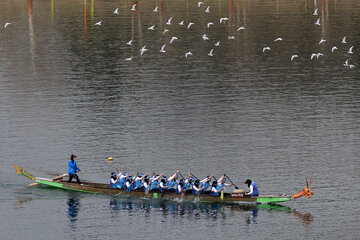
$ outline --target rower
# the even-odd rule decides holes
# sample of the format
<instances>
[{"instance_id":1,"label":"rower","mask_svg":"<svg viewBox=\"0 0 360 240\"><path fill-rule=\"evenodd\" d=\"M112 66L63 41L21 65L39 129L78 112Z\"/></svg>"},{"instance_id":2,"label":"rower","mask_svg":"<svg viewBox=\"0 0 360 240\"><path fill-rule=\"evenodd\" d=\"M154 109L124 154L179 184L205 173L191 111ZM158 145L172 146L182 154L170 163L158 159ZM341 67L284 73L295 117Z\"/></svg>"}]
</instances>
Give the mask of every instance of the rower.
<instances>
[{"instance_id":1,"label":"rower","mask_svg":"<svg viewBox=\"0 0 360 240\"><path fill-rule=\"evenodd\" d=\"M176 189L176 193L180 194L184 193L182 192L185 191L184 184L185 184L185 180L183 179L181 179L178 184Z\"/></svg>"},{"instance_id":2,"label":"rower","mask_svg":"<svg viewBox=\"0 0 360 240\"><path fill-rule=\"evenodd\" d=\"M211 189L211 195L214 196L219 196L219 192L223 190L224 188L223 186L219 187L218 184L218 182L217 181L213 181L213 183Z\"/></svg>"},{"instance_id":3,"label":"rower","mask_svg":"<svg viewBox=\"0 0 360 240\"><path fill-rule=\"evenodd\" d=\"M206 186L200 187L199 188L200 182L200 180L199 179L195 180L195 181L192 186L192 194L199 195L201 192L205 187Z\"/></svg>"},{"instance_id":4,"label":"rower","mask_svg":"<svg viewBox=\"0 0 360 240\"><path fill-rule=\"evenodd\" d=\"M117 167L117 176L119 179L116 185L116 187L122 189L120 188L124 188L126 181L127 177L131 176L130 175L128 172L122 173Z\"/></svg>"},{"instance_id":5,"label":"rower","mask_svg":"<svg viewBox=\"0 0 360 240\"><path fill-rule=\"evenodd\" d=\"M248 184L249 189L250 187L250 192L247 193L243 193L246 195L251 196L258 196L259 194L259 193L256 183L249 179L248 178L245 182L245 184Z\"/></svg>"},{"instance_id":6,"label":"rower","mask_svg":"<svg viewBox=\"0 0 360 240\"><path fill-rule=\"evenodd\" d=\"M141 188L143 184L142 185L142 181L145 177L145 176L144 174L140 174L133 180L135 181L134 184L134 189L139 189Z\"/></svg>"},{"instance_id":7,"label":"rower","mask_svg":"<svg viewBox=\"0 0 360 240\"><path fill-rule=\"evenodd\" d=\"M110 188L117 188L117 187L116 185L119 179L117 176L118 175L114 172L111 173L110 184Z\"/></svg>"},{"instance_id":8,"label":"rower","mask_svg":"<svg viewBox=\"0 0 360 240\"><path fill-rule=\"evenodd\" d=\"M134 180L132 176L130 175L129 175L126 180L125 186L126 185L127 192L131 192L129 191L134 190Z\"/></svg>"},{"instance_id":9,"label":"rower","mask_svg":"<svg viewBox=\"0 0 360 240\"><path fill-rule=\"evenodd\" d=\"M143 185L143 190L146 191L149 185L150 181L150 177L147 175L144 176Z\"/></svg>"},{"instance_id":10,"label":"rower","mask_svg":"<svg viewBox=\"0 0 360 240\"><path fill-rule=\"evenodd\" d=\"M213 175L209 175L204 179L199 182L201 183L200 188L204 187L202 191L205 192L210 185L211 177L212 179Z\"/></svg>"},{"instance_id":11,"label":"rower","mask_svg":"<svg viewBox=\"0 0 360 240\"><path fill-rule=\"evenodd\" d=\"M69 178L67 182L70 183L73 178L74 177L75 177L78 184L81 184L80 180L77 174L76 173L77 171L81 172L81 169L77 167L77 165L75 159L76 159L76 155L74 154L72 154L70 160L68 162L68 172Z\"/></svg>"},{"instance_id":12,"label":"rower","mask_svg":"<svg viewBox=\"0 0 360 240\"><path fill-rule=\"evenodd\" d=\"M175 190L175 188L178 183L178 175L179 171L176 171L172 176L167 179L167 182L168 190Z\"/></svg>"},{"instance_id":13,"label":"rower","mask_svg":"<svg viewBox=\"0 0 360 240\"><path fill-rule=\"evenodd\" d=\"M167 177L165 176L164 175L161 181L160 180L159 189L162 193L163 192L169 188L169 186L167 184Z\"/></svg>"},{"instance_id":14,"label":"rower","mask_svg":"<svg viewBox=\"0 0 360 240\"><path fill-rule=\"evenodd\" d=\"M163 176L162 174L158 175L154 175L156 174L154 172L153 176L150 181L150 189L149 189L150 191L154 189L158 189L159 181L157 180L161 179L159 178Z\"/></svg>"}]
</instances>

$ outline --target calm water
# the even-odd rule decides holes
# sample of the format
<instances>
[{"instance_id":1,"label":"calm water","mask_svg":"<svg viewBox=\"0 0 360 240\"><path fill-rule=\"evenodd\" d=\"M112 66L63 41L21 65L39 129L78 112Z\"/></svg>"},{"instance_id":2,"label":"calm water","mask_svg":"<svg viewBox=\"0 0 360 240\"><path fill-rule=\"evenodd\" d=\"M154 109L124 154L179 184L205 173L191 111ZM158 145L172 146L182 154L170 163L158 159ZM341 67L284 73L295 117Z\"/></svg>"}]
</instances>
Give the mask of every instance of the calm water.
<instances>
[{"instance_id":1,"label":"calm water","mask_svg":"<svg viewBox=\"0 0 360 240\"><path fill-rule=\"evenodd\" d=\"M2 239L89 239L127 238L132 239L208 238L275 239L357 239L359 234L360 110L360 2L356 0L318 1L267 1L253 0L207 1L199 8L196 1L139 1L134 12L130 10L133 3L121 0L65 0L61 1L15 0L0 0L0 214L0 230ZM313 199L301 199L275 207L166 202L71 193L54 189L28 186L29 180L18 176L11 164L15 162L36 176L47 177L59 175L67 171L67 160L71 153L77 153L78 165L84 170L79 178L108 183L110 173L117 167L132 172L161 172L168 175L179 169L184 174L188 169L199 176L228 174L241 188L246 178L255 179L262 193L295 193L304 186L306 176L312 176ZM139 51L145 44L148 51L141 56ZM312 53L323 53L319 58L310 59ZM230 19L221 25L219 19L225 17ZM114 158L113 164L106 161L109 155ZM165 44L165 54L158 51ZM353 68L343 65L346 59ZM190 51L193 55L186 58L184 54ZM210 5L210 14L203 10ZM170 38L179 38L170 45ZM347 53L352 45L354 54ZM205 33L210 40L201 39ZM319 15L312 15L317 7ZM165 24L172 17L172 25ZM207 29L207 22L215 23ZM212 48L214 56L207 56ZM300 56L291 61L291 55ZM195 23L187 30L189 22ZM273 41L280 36L283 41ZM346 43L340 43L346 35ZM119 14L112 13L117 7ZM237 31L242 25L246 29ZM154 24L154 30L147 30ZM220 46L213 45L219 40ZM6 22L12 23L4 28Z\"/></svg>"}]
</instances>

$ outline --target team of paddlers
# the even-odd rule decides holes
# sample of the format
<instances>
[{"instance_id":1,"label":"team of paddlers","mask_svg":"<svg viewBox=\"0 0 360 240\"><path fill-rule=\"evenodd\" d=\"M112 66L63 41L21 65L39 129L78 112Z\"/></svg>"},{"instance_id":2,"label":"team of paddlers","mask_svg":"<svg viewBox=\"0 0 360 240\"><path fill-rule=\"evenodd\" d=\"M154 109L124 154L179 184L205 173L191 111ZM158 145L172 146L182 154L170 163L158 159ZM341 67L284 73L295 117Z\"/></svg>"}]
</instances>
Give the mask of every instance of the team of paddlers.
<instances>
[{"instance_id":1,"label":"team of paddlers","mask_svg":"<svg viewBox=\"0 0 360 240\"><path fill-rule=\"evenodd\" d=\"M226 186L227 187L234 186L234 182L226 183L227 180L226 175L221 176L217 181L212 174L201 180L199 179L189 172L188 172L186 180L178 170L172 176L168 178L162 174L158 175L154 173L150 176L145 174L136 174L135 178L129 172L121 172L118 168L116 172L112 172L110 180L110 188L126 189L128 192L133 190L149 192L153 190L158 190L161 192L169 191L181 194L187 193L192 194L201 194L206 192L209 187L211 187L210 194L214 196L219 196ZM76 155L72 154L68 163L69 169L68 171L69 177L68 183L75 177L78 183L81 184L80 180L76 173L78 171L82 171L77 166L75 159L76 159ZM254 196L258 196L259 192L255 182L248 179L244 183L248 185L250 192L245 192L244 195ZM211 183L212 177L216 180Z\"/></svg>"}]
</instances>

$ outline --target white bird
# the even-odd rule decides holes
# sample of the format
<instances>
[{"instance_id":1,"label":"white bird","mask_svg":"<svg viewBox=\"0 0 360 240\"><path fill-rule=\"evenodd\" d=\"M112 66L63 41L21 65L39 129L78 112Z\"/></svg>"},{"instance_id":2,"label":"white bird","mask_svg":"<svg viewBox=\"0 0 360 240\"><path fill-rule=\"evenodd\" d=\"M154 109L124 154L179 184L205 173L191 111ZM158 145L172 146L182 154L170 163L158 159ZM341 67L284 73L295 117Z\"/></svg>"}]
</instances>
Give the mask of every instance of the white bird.
<instances>
[{"instance_id":1,"label":"white bird","mask_svg":"<svg viewBox=\"0 0 360 240\"><path fill-rule=\"evenodd\" d=\"M209 40L208 36L205 34L203 34L202 39L205 40Z\"/></svg>"},{"instance_id":2,"label":"white bird","mask_svg":"<svg viewBox=\"0 0 360 240\"><path fill-rule=\"evenodd\" d=\"M188 30L192 25L193 25L195 24L191 22L190 22L187 27Z\"/></svg>"},{"instance_id":3,"label":"white bird","mask_svg":"<svg viewBox=\"0 0 360 240\"><path fill-rule=\"evenodd\" d=\"M132 38L130 41L126 43L127 45L131 46L133 41Z\"/></svg>"},{"instance_id":4,"label":"white bird","mask_svg":"<svg viewBox=\"0 0 360 240\"><path fill-rule=\"evenodd\" d=\"M179 39L176 37L172 37L170 41L170 44L172 44L175 40Z\"/></svg>"},{"instance_id":5,"label":"white bird","mask_svg":"<svg viewBox=\"0 0 360 240\"><path fill-rule=\"evenodd\" d=\"M153 12L157 12L158 10L158 6L156 6L153 10Z\"/></svg>"},{"instance_id":6,"label":"white bird","mask_svg":"<svg viewBox=\"0 0 360 240\"><path fill-rule=\"evenodd\" d=\"M279 37L275 39L274 42L280 41L284 40L283 39Z\"/></svg>"},{"instance_id":7,"label":"white bird","mask_svg":"<svg viewBox=\"0 0 360 240\"><path fill-rule=\"evenodd\" d=\"M351 69L355 68L355 66L351 64L349 66L350 70Z\"/></svg>"},{"instance_id":8,"label":"white bird","mask_svg":"<svg viewBox=\"0 0 360 240\"><path fill-rule=\"evenodd\" d=\"M171 20L172 22L173 17L171 17L167 20L166 24L169 25L171 25Z\"/></svg>"},{"instance_id":9,"label":"white bird","mask_svg":"<svg viewBox=\"0 0 360 240\"><path fill-rule=\"evenodd\" d=\"M318 15L318 8L316 8L313 13L313 15Z\"/></svg>"},{"instance_id":10,"label":"white bird","mask_svg":"<svg viewBox=\"0 0 360 240\"><path fill-rule=\"evenodd\" d=\"M119 14L119 11L118 13L119 9L120 8L116 8L114 12L114 14Z\"/></svg>"},{"instance_id":11,"label":"white bird","mask_svg":"<svg viewBox=\"0 0 360 240\"><path fill-rule=\"evenodd\" d=\"M147 28L149 30L154 30L155 26L156 25L153 25Z\"/></svg>"},{"instance_id":12,"label":"white bird","mask_svg":"<svg viewBox=\"0 0 360 240\"><path fill-rule=\"evenodd\" d=\"M348 51L349 54L353 54L353 50L352 52L354 46L351 46Z\"/></svg>"},{"instance_id":13,"label":"white bird","mask_svg":"<svg viewBox=\"0 0 360 240\"><path fill-rule=\"evenodd\" d=\"M271 50L270 47L266 46L268 47L264 47L263 49L263 53L267 50Z\"/></svg>"},{"instance_id":14,"label":"white bird","mask_svg":"<svg viewBox=\"0 0 360 240\"><path fill-rule=\"evenodd\" d=\"M5 22L4 28L6 28L12 23L7 22L6 24Z\"/></svg>"},{"instance_id":15,"label":"white bird","mask_svg":"<svg viewBox=\"0 0 360 240\"><path fill-rule=\"evenodd\" d=\"M333 54L335 50L339 48L335 47L337 46L333 46L331 50L332 52Z\"/></svg>"},{"instance_id":16,"label":"white bird","mask_svg":"<svg viewBox=\"0 0 360 240\"><path fill-rule=\"evenodd\" d=\"M102 24L102 21L98 21L100 22L97 22L93 25L98 25L98 26Z\"/></svg>"},{"instance_id":17,"label":"white bird","mask_svg":"<svg viewBox=\"0 0 360 240\"><path fill-rule=\"evenodd\" d=\"M209 6L205 8L205 12L208 13L210 13L210 6Z\"/></svg>"},{"instance_id":18,"label":"white bird","mask_svg":"<svg viewBox=\"0 0 360 240\"><path fill-rule=\"evenodd\" d=\"M235 36L228 36L228 40L231 40L235 39Z\"/></svg>"},{"instance_id":19,"label":"white bird","mask_svg":"<svg viewBox=\"0 0 360 240\"><path fill-rule=\"evenodd\" d=\"M320 18L318 18L315 24L316 25L321 25L320 22Z\"/></svg>"},{"instance_id":20,"label":"white bird","mask_svg":"<svg viewBox=\"0 0 360 240\"><path fill-rule=\"evenodd\" d=\"M320 56L324 56L323 55L322 53L317 53L317 60Z\"/></svg>"},{"instance_id":21,"label":"white bird","mask_svg":"<svg viewBox=\"0 0 360 240\"><path fill-rule=\"evenodd\" d=\"M144 46L140 49L141 56L142 55L149 50L147 48L146 50L146 45Z\"/></svg>"},{"instance_id":22,"label":"white bird","mask_svg":"<svg viewBox=\"0 0 360 240\"><path fill-rule=\"evenodd\" d=\"M166 44L165 44L161 47L160 51L161 53L165 53L165 49L164 51Z\"/></svg>"},{"instance_id":23,"label":"white bird","mask_svg":"<svg viewBox=\"0 0 360 240\"><path fill-rule=\"evenodd\" d=\"M346 36L344 36L341 42L341 43L346 44L347 43L346 40Z\"/></svg>"},{"instance_id":24,"label":"white bird","mask_svg":"<svg viewBox=\"0 0 360 240\"><path fill-rule=\"evenodd\" d=\"M316 53L312 53L311 58L311 60L318 55Z\"/></svg>"},{"instance_id":25,"label":"white bird","mask_svg":"<svg viewBox=\"0 0 360 240\"><path fill-rule=\"evenodd\" d=\"M210 57L214 56L213 53L214 48L213 50L212 48L208 54L208 56L212 56Z\"/></svg>"},{"instance_id":26,"label":"white bird","mask_svg":"<svg viewBox=\"0 0 360 240\"><path fill-rule=\"evenodd\" d=\"M132 61L132 58L134 57L128 57L130 58L125 58L124 61Z\"/></svg>"},{"instance_id":27,"label":"white bird","mask_svg":"<svg viewBox=\"0 0 360 240\"><path fill-rule=\"evenodd\" d=\"M293 61L296 57L300 57L297 55L292 55L291 57L291 61Z\"/></svg>"},{"instance_id":28,"label":"white bird","mask_svg":"<svg viewBox=\"0 0 360 240\"><path fill-rule=\"evenodd\" d=\"M186 53L185 54L186 59L188 56L192 56L193 55L190 51Z\"/></svg>"},{"instance_id":29,"label":"white bird","mask_svg":"<svg viewBox=\"0 0 360 240\"><path fill-rule=\"evenodd\" d=\"M323 39L322 39L319 41L319 45L327 41Z\"/></svg>"},{"instance_id":30,"label":"white bird","mask_svg":"<svg viewBox=\"0 0 360 240\"><path fill-rule=\"evenodd\" d=\"M131 11L135 11L136 9L137 4L134 4L133 6L132 4Z\"/></svg>"},{"instance_id":31,"label":"white bird","mask_svg":"<svg viewBox=\"0 0 360 240\"><path fill-rule=\"evenodd\" d=\"M165 29L164 28L163 35L167 32L171 30Z\"/></svg>"},{"instance_id":32,"label":"white bird","mask_svg":"<svg viewBox=\"0 0 360 240\"><path fill-rule=\"evenodd\" d=\"M179 21L179 25L184 25L184 20L180 22Z\"/></svg>"},{"instance_id":33,"label":"white bird","mask_svg":"<svg viewBox=\"0 0 360 240\"><path fill-rule=\"evenodd\" d=\"M224 17L225 18L220 18L219 22L220 20L220 24L224 22L230 20L228 18Z\"/></svg>"},{"instance_id":34,"label":"white bird","mask_svg":"<svg viewBox=\"0 0 360 240\"><path fill-rule=\"evenodd\" d=\"M214 24L213 22L210 22L207 24L207 28L210 28L211 25L215 25Z\"/></svg>"},{"instance_id":35,"label":"white bird","mask_svg":"<svg viewBox=\"0 0 360 240\"><path fill-rule=\"evenodd\" d=\"M199 3L198 1L198 7L202 7L200 6L205 4L204 3L200 1Z\"/></svg>"},{"instance_id":36,"label":"white bird","mask_svg":"<svg viewBox=\"0 0 360 240\"><path fill-rule=\"evenodd\" d=\"M343 65L345 66L349 66L348 62L348 58L344 63Z\"/></svg>"},{"instance_id":37,"label":"white bird","mask_svg":"<svg viewBox=\"0 0 360 240\"><path fill-rule=\"evenodd\" d=\"M218 47L219 45L220 47L220 41L219 41L214 44L214 45Z\"/></svg>"},{"instance_id":38,"label":"white bird","mask_svg":"<svg viewBox=\"0 0 360 240\"><path fill-rule=\"evenodd\" d=\"M238 28L237 31L245 30L245 28L246 27L242 26Z\"/></svg>"}]
</instances>

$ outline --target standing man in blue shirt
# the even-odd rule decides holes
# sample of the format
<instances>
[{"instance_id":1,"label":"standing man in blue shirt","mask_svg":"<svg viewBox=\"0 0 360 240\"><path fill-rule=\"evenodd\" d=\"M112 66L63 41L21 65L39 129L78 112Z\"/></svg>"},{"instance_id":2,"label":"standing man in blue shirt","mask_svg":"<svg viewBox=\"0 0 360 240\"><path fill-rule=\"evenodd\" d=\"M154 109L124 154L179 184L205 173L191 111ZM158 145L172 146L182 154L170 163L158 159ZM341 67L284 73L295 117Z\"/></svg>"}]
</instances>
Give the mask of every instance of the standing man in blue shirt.
<instances>
[{"instance_id":1,"label":"standing man in blue shirt","mask_svg":"<svg viewBox=\"0 0 360 240\"><path fill-rule=\"evenodd\" d=\"M66 182L70 183L73 178L74 177L75 177L78 184L81 184L80 180L77 174L76 173L77 171L81 172L81 169L77 167L76 160L75 162L76 156L75 154L72 154L70 160L68 162L68 170L69 180Z\"/></svg>"}]
</instances>

